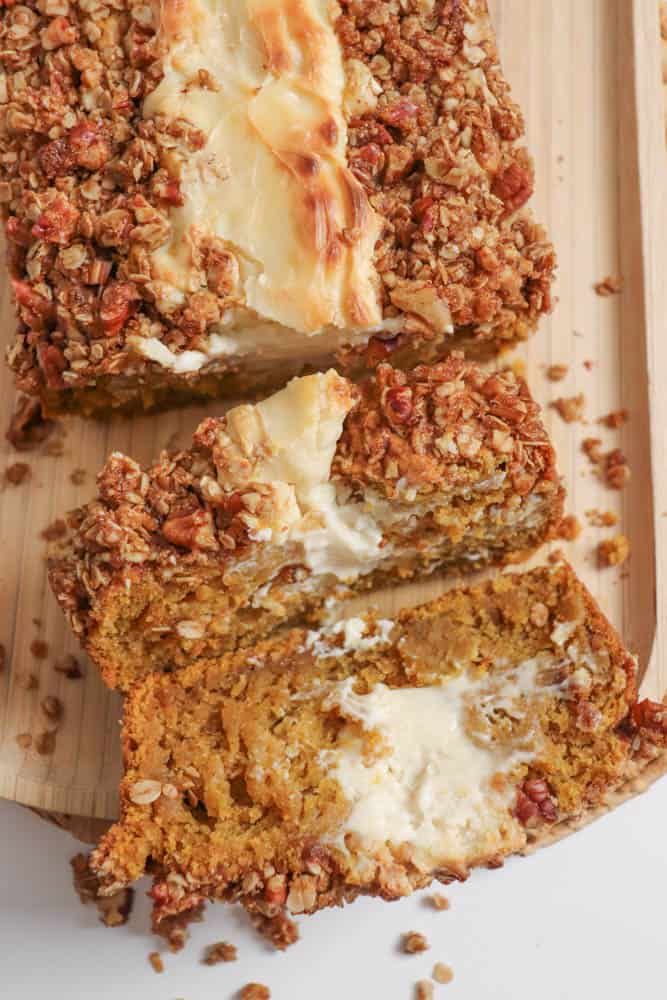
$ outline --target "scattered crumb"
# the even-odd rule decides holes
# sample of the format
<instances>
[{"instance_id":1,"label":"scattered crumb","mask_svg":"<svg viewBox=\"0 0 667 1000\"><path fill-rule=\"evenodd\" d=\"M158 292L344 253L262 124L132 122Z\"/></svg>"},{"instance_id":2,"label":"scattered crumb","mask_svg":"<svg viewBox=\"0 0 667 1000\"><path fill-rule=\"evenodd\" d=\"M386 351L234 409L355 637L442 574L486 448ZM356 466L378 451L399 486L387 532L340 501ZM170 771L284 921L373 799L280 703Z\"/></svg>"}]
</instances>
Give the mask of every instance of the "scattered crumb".
<instances>
[{"instance_id":1,"label":"scattered crumb","mask_svg":"<svg viewBox=\"0 0 667 1000\"><path fill-rule=\"evenodd\" d=\"M148 959L153 969L157 973L162 973L164 970L164 965L161 957L159 953L154 951L148 955Z\"/></svg>"},{"instance_id":2,"label":"scattered crumb","mask_svg":"<svg viewBox=\"0 0 667 1000\"><path fill-rule=\"evenodd\" d=\"M631 475L629 466L623 452L619 449L614 449L604 456L604 478L606 483L610 488L619 490L624 488L627 484Z\"/></svg>"},{"instance_id":3,"label":"scattered crumb","mask_svg":"<svg viewBox=\"0 0 667 1000\"><path fill-rule=\"evenodd\" d=\"M247 911L255 931L271 943L273 947L281 951L294 944L299 938L299 932L297 924L285 913L279 912L273 916L269 917L249 907Z\"/></svg>"},{"instance_id":4,"label":"scattered crumb","mask_svg":"<svg viewBox=\"0 0 667 1000\"><path fill-rule=\"evenodd\" d=\"M54 541L63 537L67 534L67 526L64 520L60 519L57 519L49 525L40 533L41 537L47 541Z\"/></svg>"},{"instance_id":5,"label":"scattered crumb","mask_svg":"<svg viewBox=\"0 0 667 1000\"><path fill-rule=\"evenodd\" d=\"M6 664L6 650L4 645L0 643L0 674L4 671Z\"/></svg>"},{"instance_id":6,"label":"scattered crumb","mask_svg":"<svg viewBox=\"0 0 667 1000\"><path fill-rule=\"evenodd\" d=\"M70 474L69 478L72 483L77 486L83 484L86 478L87 473L85 469L80 467L74 469Z\"/></svg>"},{"instance_id":7,"label":"scattered crumb","mask_svg":"<svg viewBox=\"0 0 667 1000\"><path fill-rule=\"evenodd\" d=\"M28 396L24 396L19 398L15 412L11 419L6 435L7 439L17 451L26 451L38 447L52 432L57 425L54 421L45 419L42 414L40 402Z\"/></svg>"},{"instance_id":8,"label":"scattered crumb","mask_svg":"<svg viewBox=\"0 0 667 1000\"><path fill-rule=\"evenodd\" d=\"M548 557L548 561L553 564L565 561L565 555L562 549L556 548L550 552Z\"/></svg>"},{"instance_id":9,"label":"scattered crumb","mask_svg":"<svg viewBox=\"0 0 667 1000\"><path fill-rule=\"evenodd\" d=\"M619 293L623 287L623 279L620 277L609 276L609 275L594 285L594 289L597 295L604 297Z\"/></svg>"},{"instance_id":10,"label":"scattered crumb","mask_svg":"<svg viewBox=\"0 0 667 1000\"><path fill-rule=\"evenodd\" d=\"M33 625L37 628L41 628L43 623L41 619L39 618L33 618L32 621Z\"/></svg>"},{"instance_id":11,"label":"scattered crumb","mask_svg":"<svg viewBox=\"0 0 667 1000\"><path fill-rule=\"evenodd\" d=\"M29 749L32 743L32 738L31 734L27 732L23 732L16 735L16 742L20 748L25 750Z\"/></svg>"},{"instance_id":12,"label":"scattered crumb","mask_svg":"<svg viewBox=\"0 0 667 1000\"><path fill-rule=\"evenodd\" d=\"M575 515L570 514L563 517L557 529L557 537L567 541L575 541L580 534L582 529L581 523Z\"/></svg>"},{"instance_id":13,"label":"scattered crumb","mask_svg":"<svg viewBox=\"0 0 667 1000\"><path fill-rule=\"evenodd\" d=\"M563 379L567 376L569 370L569 366L562 364L551 364L546 370L546 375L549 380L555 382L561 381Z\"/></svg>"},{"instance_id":14,"label":"scattered crumb","mask_svg":"<svg viewBox=\"0 0 667 1000\"><path fill-rule=\"evenodd\" d=\"M36 674L30 672L19 676L18 681L19 685L26 691L35 690L39 687L39 680Z\"/></svg>"},{"instance_id":15,"label":"scattered crumb","mask_svg":"<svg viewBox=\"0 0 667 1000\"><path fill-rule=\"evenodd\" d=\"M432 1000L434 992L433 984L427 980L421 980L416 983L415 990L415 994L416 1000Z\"/></svg>"},{"instance_id":16,"label":"scattered crumb","mask_svg":"<svg viewBox=\"0 0 667 1000\"><path fill-rule=\"evenodd\" d=\"M425 936L419 932L412 931L404 933L401 937L401 949L404 953L411 954L420 953L429 949L429 944Z\"/></svg>"},{"instance_id":17,"label":"scattered crumb","mask_svg":"<svg viewBox=\"0 0 667 1000\"><path fill-rule=\"evenodd\" d=\"M134 890L130 888L124 888L109 896L98 896L98 878L90 871L87 854L79 853L70 860L73 874L73 885L82 904L95 903L99 913L100 921L109 927L121 926L127 922L131 913L134 901Z\"/></svg>"},{"instance_id":18,"label":"scattered crumb","mask_svg":"<svg viewBox=\"0 0 667 1000\"><path fill-rule=\"evenodd\" d=\"M592 437L586 437L582 442L581 446L582 450L593 464L598 464L602 459L602 443L601 439Z\"/></svg>"},{"instance_id":19,"label":"scattered crumb","mask_svg":"<svg viewBox=\"0 0 667 1000\"><path fill-rule=\"evenodd\" d=\"M585 359L582 363L582 365L586 371L590 372L593 368L595 364L595 362L589 359Z\"/></svg>"},{"instance_id":20,"label":"scattered crumb","mask_svg":"<svg viewBox=\"0 0 667 1000\"><path fill-rule=\"evenodd\" d=\"M181 450L180 437L180 431L176 430L170 435L164 446L164 450L170 455L176 454L177 452Z\"/></svg>"},{"instance_id":21,"label":"scattered crumb","mask_svg":"<svg viewBox=\"0 0 667 1000\"><path fill-rule=\"evenodd\" d=\"M629 414L627 409L618 409L620 410L613 411L600 417L598 421L600 423L611 429L617 429L623 426L629 419Z\"/></svg>"},{"instance_id":22,"label":"scattered crumb","mask_svg":"<svg viewBox=\"0 0 667 1000\"><path fill-rule=\"evenodd\" d=\"M71 654L67 654L53 664L55 672L63 673L68 679L81 679L84 675L77 658Z\"/></svg>"},{"instance_id":23,"label":"scattered crumb","mask_svg":"<svg viewBox=\"0 0 667 1000\"><path fill-rule=\"evenodd\" d=\"M433 908L439 911L449 910L451 904L448 897L440 893L436 893L427 898Z\"/></svg>"},{"instance_id":24,"label":"scattered crumb","mask_svg":"<svg viewBox=\"0 0 667 1000\"><path fill-rule=\"evenodd\" d=\"M597 466L604 482L611 488L620 490L626 486L631 476L630 468L622 451L617 448L605 453L601 448L602 441L597 438L585 438L582 443L582 449L592 463Z\"/></svg>"},{"instance_id":25,"label":"scattered crumb","mask_svg":"<svg viewBox=\"0 0 667 1000\"><path fill-rule=\"evenodd\" d=\"M47 695L42 699L41 704L42 711L51 721L56 722L61 720L64 712L64 708L60 699L53 695Z\"/></svg>"},{"instance_id":26,"label":"scattered crumb","mask_svg":"<svg viewBox=\"0 0 667 1000\"><path fill-rule=\"evenodd\" d=\"M606 511L602 512L596 509L594 509L585 511L585 514L591 526L598 527L610 527L615 526L618 522L618 517L613 511Z\"/></svg>"},{"instance_id":27,"label":"scattered crumb","mask_svg":"<svg viewBox=\"0 0 667 1000\"><path fill-rule=\"evenodd\" d=\"M441 984L447 984L451 982L453 978L453 970L446 964L439 962L435 964L432 973L432 978L437 982Z\"/></svg>"},{"instance_id":28,"label":"scattered crumb","mask_svg":"<svg viewBox=\"0 0 667 1000\"><path fill-rule=\"evenodd\" d=\"M568 423L576 422L582 420L585 401L585 396L581 393L571 397L559 397L550 404L552 408L556 409L563 420Z\"/></svg>"},{"instance_id":29,"label":"scattered crumb","mask_svg":"<svg viewBox=\"0 0 667 1000\"><path fill-rule=\"evenodd\" d=\"M38 639L34 639L31 643L29 648L32 655L37 659L43 659L47 658L49 650L48 644L44 640Z\"/></svg>"},{"instance_id":30,"label":"scattered crumb","mask_svg":"<svg viewBox=\"0 0 667 1000\"><path fill-rule=\"evenodd\" d=\"M237 960L237 947L228 942L220 941L207 947L205 954L202 960L203 964L210 965L215 965L221 962L231 962Z\"/></svg>"},{"instance_id":31,"label":"scattered crumb","mask_svg":"<svg viewBox=\"0 0 667 1000\"><path fill-rule=\"evenodd\" d=\"M190 937L189 924L203 921L204 902L188 910L165 917L154 930L155 934L166 941L170 951L174 953L181 951Z\"/></svg>"},{"instance_id":32,"label":"scattered crumb","mask_svg":"<svg viewBox=\"0 0 667 1000\"><path fill-rule=\"evenodd\" d=\"M37 753L43 756L51 755L55 751L56 743L56 730L45 730L40 732L35 739L34 746Z\"/></svg>"},{"instance_id":33,"label":"scattered crumb","mask_svg":"<svg viewBox=\"0 0 667 1000\"><path fill-rule=\"evenodd\" d=\"M620 534L611 538L600 541L597 547L597 555L598 565L602 568L621 565L626 561L630 554L630 545L629 541L625 535Z\"/></svg>"},{"instance_id":34,"label":"scattered crumb","mask_svg":"<svg viewBox=\"0 0 667 1000\"><path fill-rule=\"evenodd\" d=\"M256 983L249 983L242 988L239 994L240 1000L269 1000L271 994L269 988L262 984Z\"/></svg>"},{"instance_id":35,"label":"scattered crumb","mask_svg":"<svg viewBox=\"0 0 667 1000\"><path fill-rule=\"evenodd\" d=\"M4 475L5 481L11 485L17 486L21 484L30 477L31 473L30 466L26 463L22 462L18 462L6 467Z\"/></svg>"}]
</instances>

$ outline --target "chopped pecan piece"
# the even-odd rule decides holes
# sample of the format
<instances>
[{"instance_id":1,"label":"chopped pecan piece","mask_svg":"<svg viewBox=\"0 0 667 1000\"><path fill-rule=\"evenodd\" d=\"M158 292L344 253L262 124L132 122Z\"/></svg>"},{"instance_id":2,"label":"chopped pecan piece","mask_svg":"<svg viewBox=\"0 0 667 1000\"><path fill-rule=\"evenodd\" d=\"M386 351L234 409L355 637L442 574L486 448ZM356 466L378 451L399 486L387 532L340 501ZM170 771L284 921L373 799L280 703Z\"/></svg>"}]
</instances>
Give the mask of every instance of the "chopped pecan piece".
<instances>
[{"instance_id":1,"label":"chopped pecan piece","mask_svg":"<svg viewBox=\"0 0 667 1000\"><path fill-rule=\"evenodd\" d=\"M199 509L189 514L170 518L162 525L162 533L169 542L182 548L210 550L219 547L215 536L212 517L209 511Z\"/></svg>"}]
</instances>

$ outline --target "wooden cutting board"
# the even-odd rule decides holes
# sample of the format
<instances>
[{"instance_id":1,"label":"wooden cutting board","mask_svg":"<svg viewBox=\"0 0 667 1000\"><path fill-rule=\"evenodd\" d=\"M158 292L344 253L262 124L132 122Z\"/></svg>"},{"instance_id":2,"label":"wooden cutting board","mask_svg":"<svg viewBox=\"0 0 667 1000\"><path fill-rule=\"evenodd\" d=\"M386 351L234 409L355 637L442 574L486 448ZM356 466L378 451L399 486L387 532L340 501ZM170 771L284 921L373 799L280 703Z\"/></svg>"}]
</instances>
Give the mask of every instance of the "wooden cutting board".
<instances>
[{"instance_id":1,"label":"wooden cutting board","mask_svg":"<svg viewBox=\"0 0 667 1000\"><path fill-rule=\"evenodd\" d=\"M656 593L664 593L667 516L667 366L664 336L667 213L663 114L657 6L652 0L496 0L493 6L506 73L525 112L537 179L536 215L548 225L560 258L557 309L518 355L537 399L543 404L569 494L567 507L586 527L575 543L559 543L639 659L647 693L655 696L667 689L667 601L656 603ZM41 810L72 815L55 817L84 838L96 836L100 825L87 821L113 818L118 804L120 698L106 691L91 665L81 657L86 677L72 681L54 670L54 662L68 652L80 656L47 587L41 531L56 518L93 495L95 474L110 449L120 449L146 462L177 433L184 443L205 411L190 410L104 425L72 419L65 424L64 453L56 458L42 449L18 456L4 440L0 446L0 477L12 462L27 461L32 475L22 485L5 487L0 493L0 640L6 648L7 665L0 677L0 795ZM605 450L619 446L628 458L633 478L623 492L611 491L599 481L580 447L587 436L601 437ZM57 695L65 709L52 754L42 755L17 743L18 734L37 734L48 727L40 703L47 694ZM444 581L434 580L357 601L356 607L373 603L389 614L402 604L429 599L444 588ZM622 570L597 568L596 543L621 529L629 538L633 555ZM585 422L566 424L549 405L555 397L585 395ZM8 371L0 372L0 427L7 427L15 399ZM587 526L586 510L616 511L620 527L606 530ZM596 422L599 416L626 407L631 417L623 429L610 430ZM623 277L622 294L599 297L592 286L607 275ZM7 337L14 321L6 282L0 284L0 306ZM569 366L566 378L558 383L549 382L544 369L555 362ZM37 658L31 646L37 638L49 644L46 658ZM76 485L71 478L74 469L85 469L85 480ZM27 686L32 673L37 687Z\"/></svg>"}]
</instances>

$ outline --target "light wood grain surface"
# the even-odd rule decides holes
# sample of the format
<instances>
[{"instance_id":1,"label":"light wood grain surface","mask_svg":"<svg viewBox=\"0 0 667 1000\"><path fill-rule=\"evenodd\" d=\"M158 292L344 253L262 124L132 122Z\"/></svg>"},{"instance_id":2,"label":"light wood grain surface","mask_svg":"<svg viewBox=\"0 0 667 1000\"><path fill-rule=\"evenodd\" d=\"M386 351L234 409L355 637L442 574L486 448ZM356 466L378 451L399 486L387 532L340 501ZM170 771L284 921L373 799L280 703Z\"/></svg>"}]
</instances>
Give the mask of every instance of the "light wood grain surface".
<instances>
[{"instance_id":1,"label":"light wood grain surface","mask_svg":"<svg viewBox=\"0 0 667 1000\"><path fill-rule=\"evenodd\" d=\"M560 258L556 312L520 352L534 395L546 408L554 397L585 393L586 423L565 424L551 408L545 411L569 494L567 509L586 523L585 510L616 510L633 549L627 572L597 568L593 552L598 541L615 530L587 527L575 543L560 543L608 615L639 656L647 692L654 695L667 689L667 604L655 600L664 582L667 520L667 418L664 263L667 226L659 37L656 5L650 0L497 0L492 4L506 72L526 115L537 180L536 214L548 225ZM6 647L8 666L0 676L0 794L38 809L104 819L116 815L119 763L120 698L107 692L88 663L84 680L69 680L54 671L53 661L68 651L80 655L47 588L40 531L56 517L92 496L96 471L112 447L147 462L177 431L185 442L204 411L194 410L103 425L72 419L66 424L65 453L56 459L39 451L17 456L4 440L0 446L0 477L10 463L25 459L32 468L29 482L0 491L0 641ZM597 478L580 448L585 436L601 437L605 448L621 447L630 462L633 477L624 492L609 491ZM56 694L66 706L53 755L21 750L15 736L47 729L39 701L47 694ZM370 598L385 613L436 595L446 584L436 579ZM15 396L5 369L0 374L0 427L7 427ZM623 293L607 298L596 296L592 285L607 275L624 276ZM623 406L631 412L624 429L612 432L595 422L601 415ZM0 285L1 318L8 337L13 320L6 282ZM557 362L570 366L564 382L550 383L544 367ZM29 648L36 637L48 642L49 657L36 660ZM77 487L69 479L74 468L86 468L86 481ZM24 678L35 674L39 687L27 691Z\"/></svg>"}]
</instances>

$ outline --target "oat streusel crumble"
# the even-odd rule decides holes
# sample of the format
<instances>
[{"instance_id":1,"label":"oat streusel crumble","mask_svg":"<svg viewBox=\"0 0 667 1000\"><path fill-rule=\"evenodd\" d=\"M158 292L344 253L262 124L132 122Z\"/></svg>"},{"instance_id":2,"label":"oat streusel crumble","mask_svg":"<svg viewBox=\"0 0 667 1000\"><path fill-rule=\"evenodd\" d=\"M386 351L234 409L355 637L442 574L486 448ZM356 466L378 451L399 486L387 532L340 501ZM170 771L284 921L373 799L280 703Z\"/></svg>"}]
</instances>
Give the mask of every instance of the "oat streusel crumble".
<instances>
[{"instance_id":1,"label":"oat streusel crumble","mask_svg":"<svg viewBox=\"0 0 667 1000\"><path fill-rule=\"evenodd\" d=\"M306 365L323 368L333 363L355 373L388 357L405 368L464 342L496 347L527 336L550 306L554 251L525 206L533 190L533 167L521 142L525 125L501 71L485 0L346 0L336 7L323 0L273 0L266 8L240 3L223 19L224 0L168 0L159 6L138 0L29 0L0 7L0 191L19 326L7 355L20 389L42 401L46 411L77 410L87 413L170 405L190 399L273 388Z\"/></svg>"},{"instance_id":2,"label":"oat streusel crumble","mask_svg":"<svg viewBox=\"0 0 667 1000\"><path fill-rule=\"evenodd\" d=\"M647 701L637 702L636 665L573 571L566 566L505 575L473 588L456 590L386 622L368 615L355 629L291 630L248 649L196 663L172 675L154 673L134 687L126 702L123 733L125 772L121 787L121 818L91 855L91 866L106 892L114 892L151 870L156 921L198 905L205 898L239 902L270 921L284 913L305 914L367 894L394 900L430 883L465 879L473 866L498 867L505 856L549 836L556 826L608 805L607 795L664 755L667 738L667 707ZM411 948L424 945L419 934L411 937Z\"/></svg>"},{"instance_id":3,"label":"oat streusel crumble","mask_svg":"<svg viewBox=\"0 0 667 1000\"><path fill-rule=\"evenodd\" d=\"M358 387L332 371L293 380L285 389L256 406L244 405L199 425L191 449L162 457L148 470L121 454L112 454L98 478L99 497L69 516L70 536L52 552L48 568L51 586L73 629L109 685L124 688L151 669L178 666L253 641L274 628L320 609L326 601L387 580L399 580L440 569L469 570L534 548L552 533L562 514L563 492L555 467L554 453L526 384L509 370L490 373L454 354L446 362L405 373L384 363Z\"/></svg>"}]
</instances>

